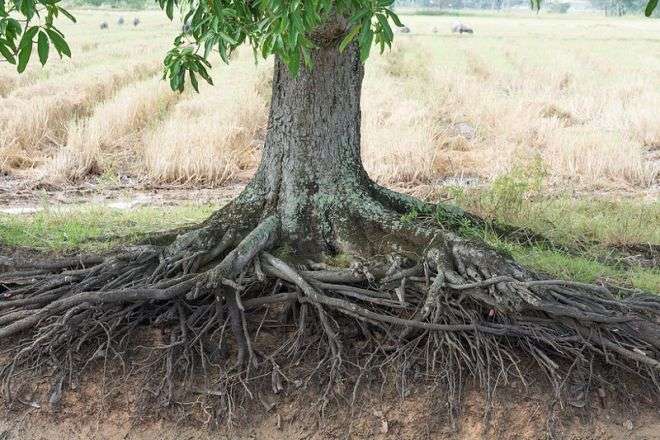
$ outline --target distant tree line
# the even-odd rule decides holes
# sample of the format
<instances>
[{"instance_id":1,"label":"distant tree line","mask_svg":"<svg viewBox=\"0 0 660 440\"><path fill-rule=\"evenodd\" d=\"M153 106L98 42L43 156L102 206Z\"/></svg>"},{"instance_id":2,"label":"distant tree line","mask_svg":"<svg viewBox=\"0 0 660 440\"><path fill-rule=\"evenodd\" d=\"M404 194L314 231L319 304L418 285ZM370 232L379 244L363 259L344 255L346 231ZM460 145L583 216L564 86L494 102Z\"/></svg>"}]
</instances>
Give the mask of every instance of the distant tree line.
<instances>
[{"instance_id":1,"label":"distant tree line","mask_svg":"<svg viewBox=\"0 0 660 440\"><path fill-rule=\"evenodd\" d=\"M397 0L394 5L401 7L412 7L446 9L486 9L497 10L522 5L529 5L529 0Z\"/></svg>"},{"instance_id":2,"label":"distant tree line","mask_svg":"<svg viewBox=\"0 0 660 440\"><path fill-rule=\"evenodd\" d=\"M500 10L530 5L530 0L396 0L395 6L404 7L414 7L443 10L454 9L467 9ZM602 11L607 15L623 16L629 14L642 14L648 0L589 0L593 9ZM121 9L143 9L156 6L156 2L152 0L70 0L65 3L80 7L88 6L97 7L107 7ZM556 0L543 2L543 8L549 11L557 13L565 13L571 8L571 3L567 1ZM660 10L656 10L653 16L660 16Z\"/></svg>"},{"instance_id":3,"label":"distant tree line","mask_svg":"<svg viewBox=\"0 0 660 440\"><path fill-rule=\"evenodd\" d=\"M65 3L79 7L105 7L121 9L145 9L148 7L157 7L157 2L150 0L70 0Z\"/></svg>"},{"instance_id":4,"label":"distant tree line","mask_svg":"<svg viewBox=\"0 0 660 440\"><path fill-rule=\"evenodd\" d=\"M473 9L496 10L513 8L530 5L530 0L396 0L395 5L401 7L416 7L428 9L437 9L441 10L454 9ZM607 15L613 15L620 16L628 14L643 14L648 0L589 0L592 8L598 10L602 11ZM557 0L553 1L543 1L543 9L557 13L567 13L571 6L571 1L566 1ZM656 10L653 15L660 16L660 10Z\"/></svg>"},{"instance_id":5,"label":"distant tree line","mask_svg":"<svg viewBox=\"0 0 660 440\"><path fill-rule=\"evenodd\" d=\"M621 16L631 14L638 14L643 13L647 3L647 0L589 0L593 8L604 11L606 15L610 15ZM656 9L652 15L656 17L660 17L660 9Z\"/></svg>"}]
</instances>

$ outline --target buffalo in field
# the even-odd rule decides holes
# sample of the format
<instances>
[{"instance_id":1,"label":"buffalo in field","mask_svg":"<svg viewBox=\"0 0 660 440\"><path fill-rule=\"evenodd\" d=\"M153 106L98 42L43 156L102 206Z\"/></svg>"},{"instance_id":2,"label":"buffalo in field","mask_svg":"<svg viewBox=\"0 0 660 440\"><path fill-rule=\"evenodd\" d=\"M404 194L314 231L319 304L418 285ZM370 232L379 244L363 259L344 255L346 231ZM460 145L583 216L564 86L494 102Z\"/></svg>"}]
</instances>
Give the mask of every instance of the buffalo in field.
<instances>
[{"instance_id":1,"label":"buffalo in field","mask_svg":"<svg viewBox=\"0 0 660 440\"><path fill-rule=\"evenodd\" d=\"M135 17L133 21L133 26L137 27L140 23L140 19L137 17Z\"/></svg>"},{"instance_id":2,"label":"buffalo in field","mask_svg":"<svg viewBox=\"0 0 660 440\"><path fill-rule=\"evenodd\" d=\"M101 22L100 27L100 29L108 29L109 27L108 23L104 21L105 22Z\"/></svg>"},{"instance_id":3,"label":"buffalo in field","mask_svg":"<svg viewBox=\"0 0 660 440\"><path fill-rule=\"evenodd\" d=\"M460 34L464 33L468 33L473 34L474 32L472 28L460 22L454 22L451 29L453 33L458 33Z\"/></svg>"}]
</instances>

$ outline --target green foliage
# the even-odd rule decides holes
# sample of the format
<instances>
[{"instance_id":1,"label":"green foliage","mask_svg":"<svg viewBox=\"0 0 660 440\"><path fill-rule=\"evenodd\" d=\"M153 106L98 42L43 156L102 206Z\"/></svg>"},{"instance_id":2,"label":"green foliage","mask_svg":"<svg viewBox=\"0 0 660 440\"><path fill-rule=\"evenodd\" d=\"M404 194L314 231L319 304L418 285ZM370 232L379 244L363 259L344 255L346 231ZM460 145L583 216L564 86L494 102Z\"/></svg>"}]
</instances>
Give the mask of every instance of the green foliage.
<instances>
[{"instance_id":1,"label":"green foliage","mask_svg":"<svg viewBox=\"0 0 660 440\"><path fill-rule=\"evenodd\" d=\"M44 65L48 60L51 44L60 56L71 56L69 47L65 40L63 35L54 25L54 20L62 15L75 23L75 18L59 5L60 0L0 0L0 60L4 59L8 62L17 66L18 73L24 71L33 53L33 47L37 45L37 52L40 63Z\"/></svg>"},{"instance_id":2,"label":"green foliage","mask_svg":"<svg viewBox=\"0 0 660 440\"><path fill-rule=\"evenodd\" d=\"M349 268L353 260L352 256L345 253L341 253L333 256L326 257L325 264L337 268Z\"/></svg>"},{"instance_id":3,"label":"green foliage","mask_svg":"<svg viewBox=\"0 0 660 440\"><path fill-rule=\"evenodd\" d=\"M559 245L573 244L588 239L597 241L591 246L580 245L579 252L567 252L549 244L530 244L520 237L498 235L487 225L475 225L464 218L462 209L453 205L443 205L433 212L416 211L416 221L427 219L445 227L459 227L462 236L482 239L501 252L528 266L560 278L591 282L604 279L619 284L656 292L660 291L660 270L637 265L628 258L621 260L608 244L658 243L660 233L655 226L660 215L660 204L649 205L642 202L542 200L535 202L524 220L515 224L543 234ZM43 200L44 211L28 215L16 215L0 214L0 244L13 247L26 247L47 251L102 251L124 243L136 242L147 233L198 222L208 217L218 207L211 205L196 205L173 207L144 207L133 210L121 210L98 206L88 206L84 208L47 209L48 200ZM350 267L351 255L339 254L326 259L326 264L338 267ZM293 252L289 245L274 250L278 257L293 259Z\"/></svg>"},{"instance_id":4,"label":"green foliage","mask_svg":"<svg viewBox=\"0 0 660 440\"><path fill-rule=\"evenodd\" d=\"M660 271L656 268L648 268L637 265L622 265L606 262L609 252L578 255L538 245L530 245L489 234L484 238L491 246L526 266L560 279L568 279L590 283L596 283L604 281L618 285L652 292L660 293Z\"/></svg>"},{"instance_id":5,"label":"green foliage","mask_svg":"<svg viewBox=\"0 0 660 440\"><path fill-rule=\"evenodd\" d=\"M542 161L538 159L528 165L518 166L508 173L498 177L493 182L490 190L483 195L488 199L487 203L491 206L495 213L499 213L503 210L514 211L518 211L522 208L525 198L538 193L542 187L543 181L547 174Z\"/></svg>"},{"instance_id":6,"label":"green foliage","mask_svg":"<svg viewBox=\"0 0 660 440\"><path fill-rule=\"evenodd\" d=\"M450 188L449 193L458 203L469 206L487 217L500 217L505 218L524 210L526 201L539 195L547 174L544 164L541 158L537 158L530 163L519 165L507 173L497 177L487 189L474 192L466 192L462 187Z\"/></svg>"},{"instance_id":7,"label":"green foliage","mask_svg":"<svg viewBox=\"0 0 660 440\"><path fill-rule=\"evenodd\" d=\"M301 67L313 68L310 52L317 46L312 34L335 13L348 18L348 31L339 44L339 49L343 50L355 40L359 44L361 59L365 60L369 55L372 44L378 45L382 51L391 44L394 37L390 21L397 26L403 26L391 9L393 0L376 0L372 1L356 0L258 0L254 2L219 0L202 1L198 0L159 0L159 5L171 20L176 7L182 10L187 28L174 40L174 47L165 59L165 76L170 78L172 87L176 90L183 90L187 71L192 85L197 89L195 73L210 82L206 69L210 66L206 61L212 53L217 52L222 60L227 63L232 52L239 46L246 43L252 46L255 56L266 58L272 54L281 58L293 75L297 75Z\"/></svg>"},{"instance_id":8,"label":"green foliage","mask_svg":"<svg viewBox=\"0 0 660 440\"><path fill-rule=\"evenodd\" d=\"M401 216L401 220L404 224L409 225L411 224L420 217L420 213L421 212L416 209L414 209L409 212Z\"/></svg>"},{"instance_id":9,"label":"green foliage","mask_svg":"<svg viewBox=\"0 0 660 440\"><path fill-rule=\"evenodd\" d=\"M438 205L435 211L413 210L401 220L422 222L428 221L435 225L455 231L463 237L483 240L499 252L515 259L528 267L555 277L593 283L603 281L653 292L660 292L660 270L642 266L624 252L619 251L620 246L660 242L660 233L655 226L660 218L660 204L647 204L639 201L587 200L561 199L524 200L524 209L512 211L497 210L495 217L486 218L484 222L477 223L458 206L447 203ZM463 192L455 191L461 198L461 205L471 208L482 205L488 199ZM545 237L544 241L531 239L534 234ZM504 223L513 226L504 232L501 227Z\"/></svg>"},{"instance_id":10,"label":"green foliage","mask_svg":"<svg viewBox=\"0 0 660 440\"><path fill-rule=\"evenodd\" d=\"M505 224L541 235L560 245L577 249L585 249L595 242L611 248L629 245L660 244L660 230L656 225L660 223L660 203L637 200L613 200L598 198L575 199L572 195L556 195L552 197L545 197L539 193L523 197L520 205L508 207L491 195L491 189L470 191L454 190L451 195L455 202L472 212L477 213L496 225Z\"/></svg>"}]
</instances>

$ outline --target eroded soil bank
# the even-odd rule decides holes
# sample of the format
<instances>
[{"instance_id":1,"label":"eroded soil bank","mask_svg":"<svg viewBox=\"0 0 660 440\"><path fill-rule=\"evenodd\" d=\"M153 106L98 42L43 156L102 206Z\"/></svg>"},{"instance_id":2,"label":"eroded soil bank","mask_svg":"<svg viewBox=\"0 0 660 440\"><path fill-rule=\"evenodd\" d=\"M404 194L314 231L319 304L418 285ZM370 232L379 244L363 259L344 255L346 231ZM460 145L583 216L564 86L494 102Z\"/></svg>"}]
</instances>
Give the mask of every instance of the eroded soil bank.
<instances>
[{"instance_id":1,"label":"eroded soil bank","mask_svg":"<svg viewBox=\"0 0 660 440\"><path fill-rule=\"evenodd\" d=\"M440 391L418 386L409 389L409 396L405 398L386 392L382 394L377 385L372 385L362 398L358 399L352 414L343 404L332 404L322 420L309 406L314 400L313 393L297 391L288 396L264 393L260 400L264 411L256 411L251 420L242 422L232 431L225 426L211 427L209 414L199 412L196 417L180 417L183 408L166 409L159 417L141 417L135 411L135 394L138 390L102 401L97 396L103 385L86 383L78 392L70 392L60 408L56 410L34 400L14 404L11 411L3 410L0 422L0 440L14 440L133 439L137 440L230 439L298 440L309 439L448 439L465 440L488 439L516 440L559 439L592 440L660 440L660 408L657 395L640 395L636 401L621 402L614 393L593 391L569 403L560 404L554 399L551 391L543 389L539 382L526 388L519 381L496 390L489 417L484 417L487 403L483 393L475 388L463 392L462 409L454 424L448 414L445 398Z\"/></svg>"}]
</instances>

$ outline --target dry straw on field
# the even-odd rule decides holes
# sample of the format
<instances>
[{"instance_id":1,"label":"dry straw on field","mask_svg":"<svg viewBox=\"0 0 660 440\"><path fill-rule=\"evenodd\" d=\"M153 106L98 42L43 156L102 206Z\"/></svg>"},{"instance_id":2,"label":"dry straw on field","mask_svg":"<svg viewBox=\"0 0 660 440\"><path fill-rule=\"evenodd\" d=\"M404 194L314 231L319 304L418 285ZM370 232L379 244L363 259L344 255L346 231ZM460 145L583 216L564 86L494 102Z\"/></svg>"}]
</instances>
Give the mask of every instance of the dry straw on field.
<instances>
[{"instance_id":1,"label":"dry straw on field","mask_svg":"<svg viewBox=\"0 0 660 440\"><path fill-rule=\"evenodd\" d=\"M176 102L180 95L172 92L167 84L161 81L159 76L132 84L120 90L114 97L98 106L88 118L74 121L68 129L68 141L66 147L60 150L47 167L46 175L55 179L73 181L79 180L90 174L99 174L109 170L124 157L124 163L130 163L141 156L141 137L144 129L158 123L161 115L167 112L168 108Z\"/></svg>"},{"instance_id":2,"label":"dry straw on field","mask_svg":"<svg viewBox=\"0 0 660 440\"><path fill-rule=\"evenodd\" d=\"M128 68L108 72L104 69L97 67L78 76L70 82L63 83L56 79L17 90L2 100L0 111L0 168L18 168L38 164L44 156L66 143L70 121L89 115L97 104L105 100L131 82L155 73L158 69L158 63L140 63Z\"/></svg>"},{"instance_id":3,"label":"dry straw on field","mask_svg":"<svg viewBox=\"0 0 660 440\"><path fill-rule=\"evenodd\" d=\"M255 165L255 156L262 141L266 120L266 102L258 87L258 74L253 70L240 75L241 81L236 81L228 87L218 86L205 89L200 96L180 102L173 110L171 115L146 139L144 152L146 169L152 178L164 182L189 183L206 183L221 184L229 180L245 174L245 170Z\"/></svg>"}]
</instances>

